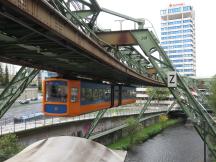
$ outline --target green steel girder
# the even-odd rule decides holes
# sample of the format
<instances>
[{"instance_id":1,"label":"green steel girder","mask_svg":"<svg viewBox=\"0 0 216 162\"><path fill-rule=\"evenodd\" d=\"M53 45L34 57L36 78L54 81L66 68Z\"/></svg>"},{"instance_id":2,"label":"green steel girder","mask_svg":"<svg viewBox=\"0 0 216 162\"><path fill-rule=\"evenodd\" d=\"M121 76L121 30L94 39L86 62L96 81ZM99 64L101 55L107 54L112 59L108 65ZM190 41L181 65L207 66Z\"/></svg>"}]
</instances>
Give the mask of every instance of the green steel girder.
<instances>
[{"instance_id":1,"label":"green steel girder","mask_svg":"<svg viewBox=\"0 0 216 162\"><path fill-rule=\"evenodd\" d=\"M172 95L173 95L180 107L192 121L194 126L198 132L202 139L206 139L205 143L206 142L213 155L216 157L216 149L215 151L216 141L215 139L216 135L216 126L215 122L211 116L206 110L203 106L191 93L189 89L184 80L177 72L177 80L178 82L177 87L172 88L168 87ZM164 83L167 84L167 72L170 71L175 71L174 67L172 66L171 62L163 49L158 45L159 41L156 38L153 33L148 30L145 30L141 31L136 31L132 32L137 41L144 53L157 71ZM202 130L203 130L203 125L206 124L207 134L207 135L204 134ZM159 54L160 61L153 56L154 52Z\"/></svg>"},{"instance_id":2,"label":"green steel girder","mask_svg":"<svg viewBox=\"0 0 216 162\"><path fill-rule=\"evenodd\" d=\"M71 1L65 2L67 1L61 0L51 0L49 3L59 12L68 19L74 24L75 24L82 29L83 32L87 33L91 32L91 30L86 24L78 14L77 16L76 12L75 12L70 9L70 5L69 5Z\"/></svg>"},{"instance_id":3,"label":"green steel girder","mask_svg":"<svg viewBox=\"0 0 216 162\"><path fill-rule=\"evenodd\" d=\"M195 91L197 92L198 97L198 101L202 103L202 104L206 109L211 110L211 106L209 106L208 99L197 87L195 87Z\"/></svg>"},{"instance_id":4,"label":"green steel girder","mask_svg":"<svg viewBox=\"0 0 216 162\"><path fill-rule=\"evenodd\" d=\"M107 110L108 109L105 109L98 111L98 113L96 117L97 118L93 118L95 119L91 122L91 125L88 131L85 136L86 139L87 137L87 139L91 136L99 121L103 116L106 112Z\"/></svg>"},{"instance_id":5,"label":"green steel girder","mask_svg":"<svg viewBox=\"0 0 216 162\"><path fill-rule=\"evenodd\" d=\"M167 112L165 113L168 114L176 104L176 101L173 101L168 108Z\"/></svg>"},{"instance_id":6,"label":"green steel girder","mask_svg":"<svg viewBox=\"0 0 216 162\"><path fill-rule=\"evenodd\" d=\"M59 0L53 0L49 3L63 15L75 24L76 24L81 28L82 28L84 32L91 33L91 31L93 28L96 20L101 10L99 5L98 4L95 0L91 0L91 3L86 2L81 0L65 0L67 1ZM71 10L71 4L75 10ZM85 9L84 5L85 6L89 9ZM80 6L81 4L82 6Z\"/></svg>"},{"instance_id":7,"label":"green steel girder","mask_svg":"<svg viewBox=\"0 0 216 162\"><path fill-rule=\"evenodd\" d=\"M76 16L77 14L79 18L84 19L94 14L91 10L82 10L80 11L73 11L73 12Z\"/></svg>"},{"instance_id":8,"label":"green steel girder","mask_svg":"<svg viewBox=\"0 0 216 162\"><path fill-rule=\"evenodd\" d=\"M146 68L149 64L149 62L139 53L138 52L138 51L131 47L121 47L118 52L119 55L118 56L120 60L125 63L130 67L134 69L139 73L145 75L145 76L148 75L147 68Z\"/></svg>"},{"instance_id":9,"label":"green steel girder","mask_svg":"<svg viewBox=\"0 0 216 162\"><path fill-rule=\"evenodd\" d=\"M79 2L84 5L89 7L89 9L92 5L93 4L86 2L88 1L82 0L74 0L75 2ZM68 2L71 2L73 0L68 0Z\"/></svg>"},{"instance_id":10,"label":"green steel girder","mask_svg":"<svg viewBox=\"0 0 216 162\"><path fill-rule=\"evenodd\" d=\"M92 134L94 130L99 122L100 119L103 118L104 114L106 113L107 109L103 109L103 110L98 111L98 113L96 117L91 124L91 125L88 131L85 136L85 138L86 138L88 139ZM144 113L147 109L151 102L155 94L152 94L148 99L147 101L144 105L138 116L138 120L140 120L142 117Z\"/></svg>"},{"instance_id":11,"label":"green steel girder","mask_svg":"<svg viewBox=\"0 0 216 162\"><path fill-rule=\"evenodd\" d=\"M91 29L93 29L94 26L98 16L101 10L100 6L99 5L96 0L90 0L91 4L92 4L91 9L94 13L92 17L91 18L91 19L88 24Z\"/></svg>"},{"instance_id":12,"label":"green steel girder","mask_svg":"<svg viewBox=\"0 0 216 162\"><path fill-rule=\"evenodd\" d=\"M109 45L99 38L98 37L95 33L94 29L98 29L97 27L93 29L94 23L99 13L102 11L133 21L137 23L141 26L144 25L144 21L142 20L135 19L122 14L105 9L100 8L100 7L96 1L97 0L91 0L88 2L81 0L69 0L65 1L59 0L52 0L51 3L54 7L57 10L63 15L70 20L73 24L77 24L80 29L87 34L96 41L99 45L103 46L106 45L105 50L122 63L129 67L138 73L143 75L146 76L150 76L147 71L146 68L149 64L148 60L139 53L135 48L131 46L125 47L125 50L121 50L118 48ZM84 8L73 11L71 9L69 4L76 2L88 7L88 11ZM87 15L93 16L90 18L90 22L85 22L87 21L83 18ZM136 59L132 58L136 56ZM86 18L88 19L90 17L89 16ZM90 26L87 24L90 23ZM134 55L137 54L137 56Z\"/></svg>"},{"instance_id":13,"label":"green steel girder","mask_svg":"<svg viewBox=\"0 0 216 162\"><path fill-rule=\"evenodd\" d=\"M148 99L144 105L138 116L138 119L139 121L142 117L145 111L146 111L152 100L155 95L155 93L154 93L149 97L148 98Z\"/></svg>"},{"instance_id":14,"label":"green steel girder","mask_svg":"<svg viewBox=\"0 0 216 162\"><path fill-rule=\"evenodd\" d=\"M184 79L187 84L187 85L191 85L189 87L193 89L191 90L193 90L197 93L197 97L198 101L202 103L202 106L203 104L205 108L206 107L209 111L210 109L210 108L207 97L198 89L198 85L197 84L193 82L192 78L186 77L184 77Z\"/></svg>"},{"instance_id":15,"label":"green steel girder","mask_svg":"<svg viewBox=\"0 0 216 162\"><path fill-rule=\"evenodd\" d=\"M24 67L21 67L20 69L11 81L5 88L1 94L0 95L0 118L4 115L11 106L22 93L25 89L31 82L39 72L39 70L35 69L28 68Z\"/></svg>"}]
</instances>

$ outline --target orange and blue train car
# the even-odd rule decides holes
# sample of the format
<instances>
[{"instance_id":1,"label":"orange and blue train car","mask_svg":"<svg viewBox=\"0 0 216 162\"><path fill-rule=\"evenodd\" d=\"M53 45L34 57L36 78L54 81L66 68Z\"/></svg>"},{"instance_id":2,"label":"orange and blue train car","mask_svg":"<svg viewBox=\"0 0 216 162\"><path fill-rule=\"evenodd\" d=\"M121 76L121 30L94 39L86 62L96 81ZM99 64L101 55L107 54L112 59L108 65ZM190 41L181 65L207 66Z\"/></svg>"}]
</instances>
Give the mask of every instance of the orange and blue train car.
<instances>
[{"instance_id":1,"label":"orange and blue train car","mask_svg":"<svg viewBox=\"0 0 216 162\"><path fill-rule=\"evenodd\" d=\"M76 116L87 113L103 109L114 107L121 105L129 104L135 102L135 89L134 87L118 85L113 85L101 83L96 83L88 81L78 80L70 80L55 78L51 78L43 81L43 111L45 115L52 116Z\"/></svg>"}]
</instances>

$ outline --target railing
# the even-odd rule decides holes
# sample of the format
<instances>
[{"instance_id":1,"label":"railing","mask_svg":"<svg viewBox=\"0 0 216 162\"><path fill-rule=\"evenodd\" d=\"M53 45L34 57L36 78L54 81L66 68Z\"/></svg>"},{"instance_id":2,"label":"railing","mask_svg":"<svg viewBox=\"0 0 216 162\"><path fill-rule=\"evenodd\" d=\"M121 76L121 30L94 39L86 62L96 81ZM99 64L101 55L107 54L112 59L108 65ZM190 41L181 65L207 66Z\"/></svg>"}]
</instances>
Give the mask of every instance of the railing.
<instances>
[{"instance_id":1,"label":"railing","mask_svg":"<svg viewBox=\"0 0 216 162\"><path fill-rule=\"evenodd\" d=\"M74 117L49 117L43 116L40 118L33 118L31 119L27 117L28 118L21 120L23 121L15 122L14 118L2 118L0 121L0 135L28 130L46 126L55 125L62 123L65 123L93 119L97 116L97 112L93 112L93 113L86 114ZM104 116L105 118L121 116L125 116L139 114L142 108L141 106L133 106L135 107L130 106L128 107L121 107L109 109L105 114ZM148 113L155 113L168 110L168 109L167 105L166 107L161 107L157 109L154 108L156 107L149 107L149 109L145 112ZM30 114L29 117L31 116L32 118L32 114Z\"/></svg>"}]
</instances>

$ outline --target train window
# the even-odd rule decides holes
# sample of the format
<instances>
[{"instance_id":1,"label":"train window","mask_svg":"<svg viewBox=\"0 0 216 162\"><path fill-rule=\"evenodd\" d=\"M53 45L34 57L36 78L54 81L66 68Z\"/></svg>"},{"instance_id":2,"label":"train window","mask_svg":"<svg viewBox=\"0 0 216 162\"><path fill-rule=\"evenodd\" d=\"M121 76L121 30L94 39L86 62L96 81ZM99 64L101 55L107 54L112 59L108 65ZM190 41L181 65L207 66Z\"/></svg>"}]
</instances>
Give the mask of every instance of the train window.
<instances>
[{"instance_id":1,"label":"train window","mask_svg":"<svg viewBox=\"0 0 216 162\"><path fill-rule=\"evenodd\" d=\"M78 100L78 92L79 92L78 88L71 88L71 102L77 102Z\"/></svg>"},{"instance_id":2,"label":"train window","mask_svg":"<svg viewBox=\"0 0 216 162\"><path fill-rule=\"evenodd\" d=\"M132 97L135 98L136 98L136 92L134 88L133 91Z\"/></svg>"},{"instance_id":3,"label":"train window","mask_svg":"<svg viewBox=\"0 0 216 162\"><path fill-rule=\"evenodd\" d=\"M85 101L86 99L85 92L86 94L86 90L87 89L83 88L81 90L81 101Z\"/></svg>"},{"instance_id":4,"label":"train window","mask_svg":"<svg viewBox=\"0 0 216 162\"><path fill-rule=\"evenodd\" d=\"M100 100L103 100L103 89L99 89L99 96Z\"/></svg>"},{"instance_id":5,"label":"train window","mask_svg":"<svg viewBox=\"0 0 216 162\"><path fill-rule=\"evenodd\" d=\"M93 100L98 100L99 97L98 93L99 95L99 89L93 89Z\"/></svg>"},{"instance_id":6,"label":"train window","mask_svg":"<svg viewBox=\"0 0 216 162\"><path fill-rule=\"evenodd\" d=\"M125 99L126 97L126 89L122 89L122 98Z\"/></svg>"},{"instance_id":7,"label":"train window","mask_svg":"<svg viewBox=\"0 0 216 162\"><path fill-rule=\"evenodd\" d=\"M85 94L86 100L91 101L92 101L93 97L92 96L93 93L91 88L86 88Z\"/></svg>"},{"instance_id":8,"label":"train window","mask_svg":"<svg viewBox=\"0 0 216 162\"><path fill-rule=\"evenodd\" d=\"M67 82L65 81L47 81L46 84L46 101L49 102L66 102L67 98Z\"/></svg>"},{"instance_id":9,"label":"train window","mask_svg":"<svg viewBox=\"0 0 216 162\"><path fill-rule=\"evenodd\" d=\"M114 98L117 99L118 99L119 95L119 90L117 89L115 89L114 94Z\"/></svg>"},{"instance_id":10,"label":"train window","mask_svg":"<svg viewBox=\"0 0 216 162\"><path fill-rule=\"evenodd\" d=\"M106 88L105 91L105 95L104 99L107 101L108 100L110 100L111 94L111 93L110 89Z\"/></svg>"}]
</instances>

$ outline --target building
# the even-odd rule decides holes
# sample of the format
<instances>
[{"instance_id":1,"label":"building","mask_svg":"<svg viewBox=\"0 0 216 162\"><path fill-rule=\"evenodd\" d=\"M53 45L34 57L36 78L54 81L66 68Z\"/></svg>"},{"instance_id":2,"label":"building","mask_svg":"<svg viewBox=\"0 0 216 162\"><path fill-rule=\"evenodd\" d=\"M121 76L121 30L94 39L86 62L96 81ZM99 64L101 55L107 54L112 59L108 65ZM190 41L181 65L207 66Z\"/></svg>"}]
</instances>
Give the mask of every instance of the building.
<instances>
[{"instance_id":1,"label":"building","mask_svg":"<svg viewBox=\"0 0 216 162\"><path fill-rule=\"evenodd\" d=\"M195 35L195 14L194 10L192 6L181 3L182 4L170 4L169 7L160 11L161 17L161 45L166 52L177 72L184 76L196 76L196 58Z\"/></svg>"},{"instance_id":2,"label":"building","mask_svg":"<svg viewBox=\"0 0 216 162\"><path fill-rule=\"evenodd\" d=\"M0 66L2 67L4 73L5 71L6 66L7 66L9 75L11 76L15 76L20 67L21 66L10 64L0 62Z\"/></svg>"},{"instance_id":3,"label":"building","mask_svg":"<svg viewBox=\"0 0 216 162\"><path fill-rule=\"evenodd\" d=\"M147 100L149 96L148 96L147 92L147 88L145 87L137 87L136 90L136 103L145 103Z\"/></svg>"},{"instance_id":4,"label":"building","mask_svg":"<svg viewBox=\"0 0 216 162\"><path fill-rule=\"evenodd\" d=\"M186 77L188 78L184 78L184 79L189 87L197 89L201 92L203 92L205 94L209 94L210 89L211 85L211 83L213 80L213 78L211 77L205 78L207 77Z\"/></svg>"},{"instance_id":5,"label":"building","mask_svg":"<svg viewBox=\"0 0 216 162\"><path fill-rule=\"evenodd\" d=\"M55 72L48 71L44 70L41 70L39 74L39 77L41 81L46 79L49 78L53 77L57 77L59 75Z\"/></svg>"},{"instance_id":6,"label":"building","mask_svg":"<svg viewBox=\"0 0 216 162\"><path fill-rule=\"evenodd\" d=\"M57 73L44 70L41 70L37 77L37 80L40 91L42 88L42 84L43 80L48 79L46 78L56 77L59 75Z\"/></svg>"}]
</instances>

